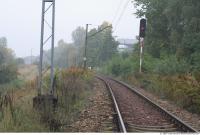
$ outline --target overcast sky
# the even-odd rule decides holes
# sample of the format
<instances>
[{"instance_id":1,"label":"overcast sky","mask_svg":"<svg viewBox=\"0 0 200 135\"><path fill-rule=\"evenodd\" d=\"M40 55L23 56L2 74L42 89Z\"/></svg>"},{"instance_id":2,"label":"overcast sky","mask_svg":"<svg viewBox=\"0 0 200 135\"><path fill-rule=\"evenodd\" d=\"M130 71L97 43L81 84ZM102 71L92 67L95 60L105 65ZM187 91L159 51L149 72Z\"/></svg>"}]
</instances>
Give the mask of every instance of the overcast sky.
<instances>
[{"instance_id":1,"label":"overcast sky","mask_svg":"<svg viewBox=\"0 0 200 135\"><path fill-rule=\"evenodd\" d=\"M56 17L55 40L55 45L60 39L64 39L67 42L72 42L71 34L74 29L79 26L85 27L86 23L94 24L89 27L91 28L96 27L104 21L110 21L111 23L117 12L117 16L113 24L115 30L114 35L120 38L135 38L136 35L138 35L139 25L139 21L134 14L135 10L133 5L130 1L119 23L116 28L116 23L123 9L126 4L127 0L56 0ZM13 49L18 57L22 57L29 56L31 52L31 49L33 49L33 55L38 55L40 46L40 38L41 16L41 0L0 0L0 37L6 37L8 41L8 47ZM117 11L120 4L118 12Z\"/></svg>"}]
</instances>

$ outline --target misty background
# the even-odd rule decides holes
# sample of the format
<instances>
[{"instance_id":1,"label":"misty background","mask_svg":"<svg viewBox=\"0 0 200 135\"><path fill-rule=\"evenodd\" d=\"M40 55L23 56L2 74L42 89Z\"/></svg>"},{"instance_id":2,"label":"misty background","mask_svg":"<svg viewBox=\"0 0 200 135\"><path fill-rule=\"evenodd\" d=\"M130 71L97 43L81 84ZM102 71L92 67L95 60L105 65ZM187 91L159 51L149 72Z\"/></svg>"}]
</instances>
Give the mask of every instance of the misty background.
<instances>
[{"instance_id":1,"label":"misty background","mask_svg":"<svg viewBox=\"0 0 200 135\"><path fill-rule=\"evenodd\" d=\"M134 39L138 33L139 25L139 21L134 14L135 10L133 3L129 0L128 7L124 8L128 2L125 0L64 0L56 0L56 16L55 39L55 46L61 38L68 43L72 42L71 33L79 26L85 27L86 23L92 24L89 28L97 28L99 24L100 26L105 20L113 24L114 35L118 38L127 38ZM32 51L33 55L39 55L40 39L41 15L41 8L42 0L20 0L16 1L10 0L0 0L1 4L0 5L0 16L1 20L0 24L0 37L6 37L8 41L8 47L13 49L17 57L21 57L30 56ZM124 9L124 13L120 20L120 16L122 13Z\"/></svg>"}]
</instances>

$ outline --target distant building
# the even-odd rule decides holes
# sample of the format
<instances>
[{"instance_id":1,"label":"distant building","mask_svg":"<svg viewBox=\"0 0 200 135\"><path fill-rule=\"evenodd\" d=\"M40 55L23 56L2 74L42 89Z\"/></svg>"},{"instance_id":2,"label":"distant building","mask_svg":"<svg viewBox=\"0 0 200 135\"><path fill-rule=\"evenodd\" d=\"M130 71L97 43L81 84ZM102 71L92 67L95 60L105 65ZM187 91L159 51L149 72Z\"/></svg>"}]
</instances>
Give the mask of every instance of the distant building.
<instances>
[{"instance_id":1,"label":"distant building","mask_svg":"<svg viewBox=\"0 0 200 135\"><path fill-rule=\"evenodd\" d=\"M118 48L117 48L119 52L132 52L135 44L138 42L136 39L119 39L117 40L119 43Z\"/></svg>"}]
</instances>

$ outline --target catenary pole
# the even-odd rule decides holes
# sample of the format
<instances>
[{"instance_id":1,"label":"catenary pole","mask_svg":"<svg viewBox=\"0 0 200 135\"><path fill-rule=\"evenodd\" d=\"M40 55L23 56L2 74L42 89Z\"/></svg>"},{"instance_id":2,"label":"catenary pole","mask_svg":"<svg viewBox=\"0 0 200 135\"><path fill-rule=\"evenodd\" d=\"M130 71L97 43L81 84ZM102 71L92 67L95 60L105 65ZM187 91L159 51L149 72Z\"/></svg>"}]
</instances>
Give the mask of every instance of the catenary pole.
<instances>
[{"instance_id":1,"label":"catenary pole","mask_svg":"<svg viewBox=\"0 0 200 135\"><path fill-rule=\"evenodd\" d=\"M45 12L44 14L45 8L45 4L44 0L42 2L42 12L41 27L41 32L40 47L40 58L39 71L38 86L38 95L39 97L42 93L41 94L42 90L42 75L43 61L43 47L44 33L44 16Z\"/></svg>"},{"instance_id":2,"label":"catenary pole","mask_svg":"<svg viewBox=\"0 0 200 135\"><path fill-rule=\"evenodd\" d=\"M88 68L87 67L87 47L88 33L88 28L89 24L86 24L86 31L85 42L85 46L84 59L84 69Z\"/></svg>"},{"instance_id":3,"label":"catenary pole","mask_svg":"<svg viewBox=\"0 0 200 135\"><path fill-rule=\"evenodd\" d=\"M52 11L52 35L51 50L51 81L50 94L54 95L54 87L53 89L54 81L54 44L55 32L54 34L55 30L55 0L53 0Z\"/></svg>"}]
</instances>

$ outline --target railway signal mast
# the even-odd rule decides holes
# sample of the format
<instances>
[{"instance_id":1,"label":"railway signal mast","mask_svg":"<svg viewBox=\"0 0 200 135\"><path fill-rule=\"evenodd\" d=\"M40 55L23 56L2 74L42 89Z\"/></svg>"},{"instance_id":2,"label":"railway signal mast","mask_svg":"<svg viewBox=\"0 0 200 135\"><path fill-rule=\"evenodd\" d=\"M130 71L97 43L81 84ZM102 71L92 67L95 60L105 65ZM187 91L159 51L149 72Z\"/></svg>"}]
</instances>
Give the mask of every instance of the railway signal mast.
<instances>
[{"instance_id":1,"label":"railway signal mast","mask_svg":"<svg viewBox=\"0 0 200 135\"><path fill-rule=\"evenodd\" d=\"M140 22L140 26L139 37L140 51L140 67L139 72L142 73L142 67L143 59L144 41L146 29L146 19L141 19Z\"/></svg>"},{"instance_id":2,"label":"railway signal mast","mask_svg":"<svg viewBox=\"0 0 200 135\"><path fill-rule=\"evenodd\" d=\"M38 86L38 97L34 98L34 103L36 106L41 103L44 99L43 98L47 99L54 103L55 100L54 95L54 59L54 40L55 22L55 0L42 0L42 10L41 27L41 32L40 49L40 60L39 69ZM43 96L42 96L43 78L43 61L44 49L44 45L46 45L50 40L51 42L51 78L49 92L47 95ZM45 29L46 24L50 29L51 33L46 39L44 38L46 33ZM45 18L45 17L47 14L48 11L49 13L51 9L51 22L49 23Z\"/></svg>"}]
</instances>

